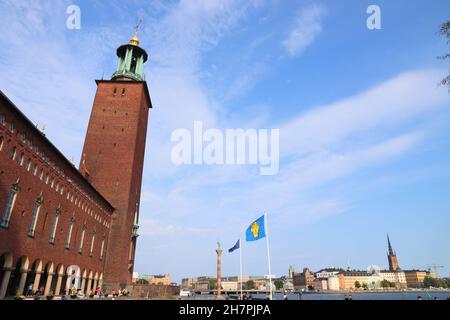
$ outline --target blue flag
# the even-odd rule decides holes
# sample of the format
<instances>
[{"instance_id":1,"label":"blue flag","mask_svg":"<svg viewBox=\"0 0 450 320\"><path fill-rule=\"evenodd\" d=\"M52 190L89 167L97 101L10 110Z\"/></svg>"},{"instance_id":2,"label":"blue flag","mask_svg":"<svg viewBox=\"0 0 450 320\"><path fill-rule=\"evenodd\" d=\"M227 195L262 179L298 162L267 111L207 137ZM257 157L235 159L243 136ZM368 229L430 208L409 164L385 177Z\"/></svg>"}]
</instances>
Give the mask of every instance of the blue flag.
<instances>
[{"instance_id":1,"label":"blue flag","mask_svg":"<svg viewBox=\"0 0 450 320\"><path fill-rule=\"evenodd\" d=\"M238 240L234 246L227 251L230 253L239 248L240 248L240 240Z\"/></svg>"},{"instance_id":2,"label":"blue flag","mask_svg":"<svg viewBox=\"0 0 450 320\"><path fill-rule=\"evenodd\" d=\"M265 215L263 215L252 223L251 224L247 229L246 232L246 241L253 241L258 240L264 237L265 237L264 216Z\"/></svg>"}]
</instances>

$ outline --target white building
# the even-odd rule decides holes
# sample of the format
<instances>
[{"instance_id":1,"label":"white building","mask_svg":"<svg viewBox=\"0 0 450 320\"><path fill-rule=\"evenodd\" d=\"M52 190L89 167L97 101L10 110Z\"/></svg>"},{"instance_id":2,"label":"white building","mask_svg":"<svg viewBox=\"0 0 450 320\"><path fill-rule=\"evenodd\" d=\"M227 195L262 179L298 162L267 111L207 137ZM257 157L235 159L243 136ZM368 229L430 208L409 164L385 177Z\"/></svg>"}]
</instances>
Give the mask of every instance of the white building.
<instances>
[{"instance_id":1,"label":"white building","mask_svg":"<svg viewBox=\"0 0 450 320\"><path fill-rule=\"evenodd\" d=\"M327 282L328 290L336 290L336 291L340 289L339 283L339 279L338 276L334 275L328 277Z\"/></svg>"}]
</instances>

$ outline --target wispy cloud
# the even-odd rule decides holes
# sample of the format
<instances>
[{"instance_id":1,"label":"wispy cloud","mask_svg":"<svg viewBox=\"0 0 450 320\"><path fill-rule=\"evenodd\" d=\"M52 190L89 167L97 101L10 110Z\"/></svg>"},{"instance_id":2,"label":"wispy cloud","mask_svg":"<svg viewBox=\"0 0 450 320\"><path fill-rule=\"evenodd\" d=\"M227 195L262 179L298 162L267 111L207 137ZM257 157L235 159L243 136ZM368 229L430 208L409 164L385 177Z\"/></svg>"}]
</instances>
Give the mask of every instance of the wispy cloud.
<instances>
[{"instance_id":1,"label":"wispy cloud","mask_svg":"<svg viewBox=\"0 0 450 320\"><path fill-rule=\"evenodd\" d=\"M302 9L297 16L287 37L282 43L284 47L291 56L296 56L301 54L308 46L312 44L315 39L322 31L322 19L326 12L325 6L318 4L313 4Z\"/></svg>"}]
</instances>

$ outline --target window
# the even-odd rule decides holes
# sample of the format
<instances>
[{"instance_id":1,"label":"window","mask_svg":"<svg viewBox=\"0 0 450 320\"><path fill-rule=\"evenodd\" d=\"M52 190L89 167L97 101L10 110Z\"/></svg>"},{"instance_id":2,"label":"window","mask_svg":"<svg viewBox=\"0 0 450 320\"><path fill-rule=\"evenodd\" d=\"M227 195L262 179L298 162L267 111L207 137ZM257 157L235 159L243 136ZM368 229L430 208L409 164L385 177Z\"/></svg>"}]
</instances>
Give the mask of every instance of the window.
<instances>
[{"instance_id":1,"label":"window","mask_svg":"<svg viewBox=\"0 0 450 320\"><path fill-rule=\"evenodd\" d=\"M100 261L103 257L104 248L105 240L105 236L103 236L102 243L101 242L100 257Z\"/></svg>"},{"instance_id":2,"label":"window","mask_svg":"<svg viewBox=\"0 0 450 320\"><path fill-rule=\"evenodd\" d=\"M27 172L28 171L29 172L31 168L31 160L29 157L26 161L25 167Z\"/></svg>"},{"instance_id":3,"label":"window","mask_svg":"<svg viewBox=\"0 0 450 320\"><path fill-rule=\"evenodd\" d=\"M24 133L20 133L19 136L19 138L21 142L25 142L25 134Z\"/></svg>"},{"instance_id":4,"label":"window","mask_svg":"<svg viewBox=\"0 0 450 320\"><path fill-rule=\"evenodd\" d=\"M53 190L54 184L54 179L52 178L50 182L50 186Z\"/></svg>"},{"instance_id":5,"label":"window","mask_svg":"<svg viewBox=\"0 0 450 320\"><path fill-rule=\"evenodd\" d=\"M18 182L16 182L16 183L12 185L7 201L6 206L3 212L2 220L0 224L0 226L7 228L9 225L9 223L12 211L13 210L18 191L20 190Z\"/></svg>"},{"instance_id":6,"label":"window","mask_svg":"<svg viewBox=\"0 0 450 320\"><path fill-rule=\"evenodd\" d=\"M56 210L55 216L53 220L51 230L49 242L52 244L54 244L55 237L56 233L57 226L60 214L61 214L61 209L58 207Z\"/></svg>"},{"instance_id":7,"label":"window","mask_svg":"<svg viewBox=\"0 0 450 320\"><path fill-rule=\"evenodd\" d=\"M96 231L94 227L94 229L92 235L90 248L89 252L89 256L91 256L92 258L93 253L95 238Z\"/></svg>"},{"instance_id":8,"label":"window","mask_svg":"<svg viewBox=\"0 0 450 320\"><path fill-rule=\"evenodd\" d=\"M46 173L45 183L48 184L49 182L49 173Z\"/></svg>"},{"instance_id":9,"label":"window","mask_svg":"<svg viewBox=\"0 0 450 320\"><path fill-rule=\"evenodd\" d=\"M55 191L58 192L59 192L59 182L56 182Z\"/></svg>"},{"instance_id":10,"label":"window","mask_svg":"<svg viewBox=\"0 0 450 320\"><path fill-rule=\"evenodd\" d=\"M21 166L23 166L23 160L24 156L23 152L21 152L18 157L17 159L17 163Z\"/></svg>"},{"instance_id":11,"label":"window","mask_svg":"<svg viewBox=\"0 0 450 320\"><path fill-rule=\"evenodd\" d=\"M126 95L125 94L125 88L123 88L122 91L122 96Z\"/></svg>"},{"instance_id":12,"label":"window","mask_svg":"<svg viewBox=\"0 0 450 320\"><path fill-rule=\"evenodd\" d=\"M31 140L28 140L27 144L30 149L32 149L33 144Z\"/></svg>"},{"instance_id":13,"label":"window","mask_svg":"<svg viewBox=\"0 0 450 320\"><path fill-rule=\"evenodd\" d=\"M62 185L60 189L60 194L63 195L64 189Z\"/></svg>"},{"instance_id":14,"label":"window","mask_svg":"<svg viewBox=\"0 0 450 320\"><path fill-rule=\"evenodd\" d=\"M42 180L43 180L43 168L41 168L39 174L39 179Z\"/></svg>"},{"instance_id":15,"label":"window","mask_svg":"<svg viewBox=\"0 0 450 320\"><path fill-rule=\"evenodd\" d=\"M40 210L43 200L43 198L41 194L36 200L35 203L33 210L30 224L28 232L28 234L30 237L34 237L35 230L37 222L39 215Z\"/></svg>"},{"instance_id":16,"label":"window","mask_svg":"<svg viewBox=\"0 0 450 320\"><path fill-rule=\"evenodd\" d=\"M10 150L9 157L9 159L14 160L16 155L17 149L18 148L14 147Z\"/></svg>"},{"instance_id":17,"label":"window","mask_svg":"<svg viewBox=\"0 0 450 320\"><path fill-rule=\"evenodd\" d=\"M67 192L66 199L69 200L70 196L70 192Z\"/></svg>"},{"instance_id":18,"label":"window","mask_svg":"<svg viewBox=\"0 0 450 320\"><path fill-rule=\"evenodd\" d=\"M5 120L5 116L2 114L0 114L0 124L4 124Z\"/></svg>"},{"instance_id":19,"label":"window","mask_svg":"<svg viewBox=\"0 0 450 320\"><path fill-rule=\"evenodd\" d=\"M75 218L73 217L71 217L69 224L69 226L68 233L65 245L65 248L68 249L70 248L71 237L73 229L74 221L75 223Z\"/></svg>"},{"instance_id":20,"label":"window","mask_svg":"<svg viewBox=\"0 0 450 320\"><path fill-rule=\"evenodd\" d=\"M84 238L86 229L86 225L84 224L82 228L82 232L80 238L78 253L80 254L82 253Z\"/></svg>"},{"instance_id":21,"label":"window","mask_svg":"<svg viewBox=\"0 0 450 320\"><path fill-rule=\"evenodd\" d=\"M7 125L8 130L12 132L14 131L14 124L11 122L10 121Z\"/></svg>"},{"instance_id":22,"label":"window","mask_svg":"<svg viewBox=\"0 0 450 320\"><path fill-rule=\"evenodd\" d=\"M3 148L3 143L4 139L1 135L0 137L0 152Z\"/></svg>"},{"instance_id":23,"label":"window","mask_svg":"<svg viewBox=\"0 0 450 320\"><path fill-rule=\"evenodd\" d=\"M113 93L113 95L116 95L117 91L117 88L114 88Z\"/></svg>"},{"instance_id":24,"label":"window","mask_svg":"<svg viewBox=\"0 0 450 320\"><path fill-rule=\"evenodd\" d=\"M33 176L36 176L37 175L38 167L37 163L35 163L33 167Z\"/></svg>"}]
</instances>

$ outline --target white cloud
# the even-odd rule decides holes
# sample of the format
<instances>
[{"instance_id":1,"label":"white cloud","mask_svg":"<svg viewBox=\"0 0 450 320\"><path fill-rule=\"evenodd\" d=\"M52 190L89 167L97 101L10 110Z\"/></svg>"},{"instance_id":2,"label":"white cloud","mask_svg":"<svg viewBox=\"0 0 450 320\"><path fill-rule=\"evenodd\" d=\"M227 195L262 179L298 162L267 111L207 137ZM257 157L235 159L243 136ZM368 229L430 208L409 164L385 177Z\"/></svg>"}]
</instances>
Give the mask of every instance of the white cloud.
<instances>
[{"instance_id":1,"label":"white cloud","mask_svg":"<svg viewBox=\"0 0 450 320\"><path fill-rule=\"evenodd\" d=\"M296 56L302 53L315 39L322 31L322 19L326 12L325 7L318 4L313 4L301 10L296 18L292 28L289 33L289 34L285 40L281 43L291 56Z\"/></svg>"}]
</instances>

